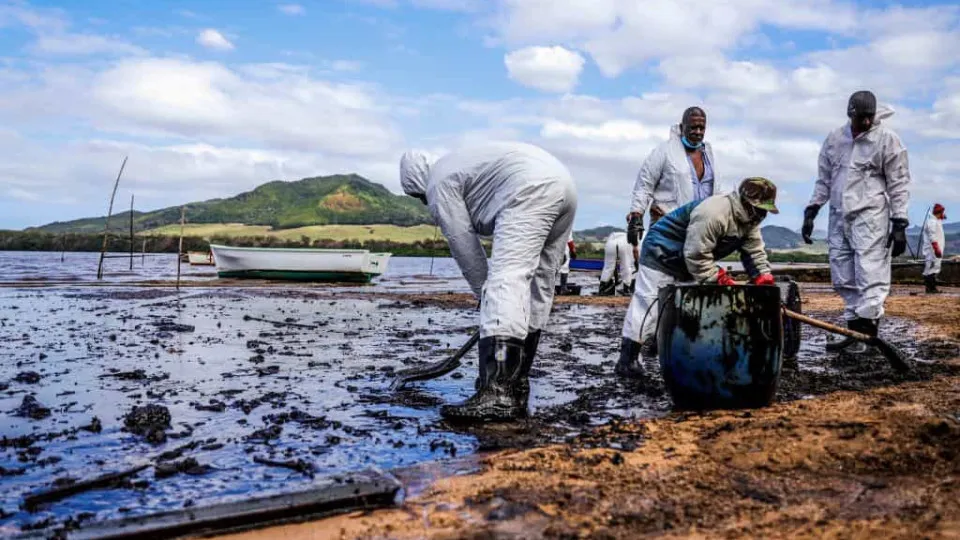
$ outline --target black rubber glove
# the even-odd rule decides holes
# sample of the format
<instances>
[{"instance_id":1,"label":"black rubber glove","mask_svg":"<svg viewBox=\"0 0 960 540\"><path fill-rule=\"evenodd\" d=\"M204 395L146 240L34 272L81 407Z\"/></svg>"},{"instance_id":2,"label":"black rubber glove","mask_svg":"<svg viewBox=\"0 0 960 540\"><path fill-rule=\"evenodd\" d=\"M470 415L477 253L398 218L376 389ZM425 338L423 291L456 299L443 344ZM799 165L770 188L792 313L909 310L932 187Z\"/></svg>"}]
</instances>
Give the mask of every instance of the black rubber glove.
<instances>
[{"instance_id":1,"label":"black rubber glove","mask_svg":"<svg viewBox=\"0 0 960 540\"><path fill-rule=\"evenodd\" d=\"M808 244L814 243L811 237L814 229L814 221L820 209L820 205L808 205L804 211L804 219L801 233L804 241Z\"/></svg>"},{"instance_id":2,"label":"black rubber glove","mask_svg":"<svg viewBox=\"0 0 960 540\"><path fill-rule=\"evenodd\" d=\"M907 238L905 232L909 225L908 220L903 218L895 218L891 220L892 224L892 229L888 237L887 247L889 248L893 245L892 257L896 257L900 255L906 250L907 244Z\"/></svg>"},{"instance_id":3,"label":"black rubber glove","mask_svg":"<svg viewBox=\"0 0 960 540\"><path fill-rule=\"evenodd\" d=\"M638 246L644 231L643 227L642 214L633 214L630 218L627 229L627 238L629 243L634 246Z\"/></svg>"}]
</instances>

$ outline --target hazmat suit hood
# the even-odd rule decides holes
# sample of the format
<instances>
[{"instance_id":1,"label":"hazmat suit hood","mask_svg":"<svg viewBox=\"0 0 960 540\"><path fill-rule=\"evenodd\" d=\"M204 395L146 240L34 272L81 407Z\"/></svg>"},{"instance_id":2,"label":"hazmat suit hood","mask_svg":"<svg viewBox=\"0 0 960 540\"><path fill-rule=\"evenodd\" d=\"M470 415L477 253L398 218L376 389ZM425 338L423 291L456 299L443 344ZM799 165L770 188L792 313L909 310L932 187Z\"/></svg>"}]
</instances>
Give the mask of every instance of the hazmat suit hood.
<instances>
[{"instance_id":1,"label":"hazmat suit hood","mask_svg":"<svg viewBox=\"0 0 960 540\"><path fill-rule=\"evenodd\" d=\"M873 130L881 125L883 121L892 117L895 113L895 109L891 105L885 104L878 104L877 109L872 126L868 132ZM848 120L847 124L848 128L851 124Z\"/></svg>"},{"instance_id":2,"label":"hazmat suit hood","mask_svg":"<svg viewBox=\"0 0 960 540\"><path fill-rule=\"evenodd\" d=\"M421 198L425 197L431 166L435 160L432 156L424 152L415 150L411 150L403 154L400 161L400 180L403 191L410 196Z\"/></svg>"}]
</instances>

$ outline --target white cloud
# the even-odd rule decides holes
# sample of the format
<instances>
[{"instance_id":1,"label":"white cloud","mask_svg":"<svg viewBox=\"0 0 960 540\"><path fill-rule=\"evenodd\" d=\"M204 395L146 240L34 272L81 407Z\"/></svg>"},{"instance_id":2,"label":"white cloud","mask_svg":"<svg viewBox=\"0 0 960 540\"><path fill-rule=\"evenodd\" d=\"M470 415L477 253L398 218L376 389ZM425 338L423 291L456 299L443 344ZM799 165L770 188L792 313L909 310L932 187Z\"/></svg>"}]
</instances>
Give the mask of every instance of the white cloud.
<instances>
[{"instance_id":1,"label":"white cloud","mask_svg":"<svg viewBox=\"0 0 960 540\"><path fill-rule=\"evenodd\" d=\"M584 58L578 53L559 46L547 47L534 46L521 49L507 53L503 59L510 78L526 86L549 92L567 92L573 89L577 83L585 62Z\"/></svg>"},{"instance_id":2,"label":"white cloud","mask_svg":"<svg viewBox=\"0 0 960 540\"><path fill-rule=\"evenodd\" d=\"M299 4L283 4L278 6L278 8L283 14L295 16L298 15L304 15L306 12L305 8Z\"/></svg>"},{"instance_id":3,"label":"white cloud","mask_svg":"<svg viewBox=\"0 0 960 540\"><path fill-rule=\"evenodd\" d=\"M311 78L302 68L283 64L247 65L242 74L215 62L196 62L174 59L149 58L125 61L98 75L92 83L93 102L104 114L93 119L104 129L154 130L158 133L185 138L214 137L226 142L241 138L278 148L302 150L332 151L352 155L382 151L394 142L396 135L385 119L385 111L371 89L360 85L328 82Z\"/></svg>"},{"instance_id":4,"label":"white cloud","mask_svg":"<svg viewBox=\"0 0 960 540\"><path fill-rule=\"evenodd\" d=\"M122 40L100 35L88 34L61 33L57 34L41 35L30 47L31 51L40 54L71 56L106 54L117 55L138 55L147 54L146 50Z\"/></svg>"},{"instance_id":5,"label":"white cloud","mask_svg":"<svg viewBox=\"0 0 960 540\"><path fill-rule=\"evenodd\" d=\"M329 62L329 67L335 71L352 72L360 71L363 67L363 63L358 61L344 60L334 60L334 61Z\"/></svg>"},{"instance_id":6,"label":"white cloud","mask_svg":"<svg viewBox=\"0 0 960 540\"><path fill-rule=\"evenodd\" d=\"M201 31L196 38L197 43L205 47L218 50L231 50L235 48L233 43L226 38L223 34L216 30L211 28L208 28Z\"/></svg>"}]
</instances>

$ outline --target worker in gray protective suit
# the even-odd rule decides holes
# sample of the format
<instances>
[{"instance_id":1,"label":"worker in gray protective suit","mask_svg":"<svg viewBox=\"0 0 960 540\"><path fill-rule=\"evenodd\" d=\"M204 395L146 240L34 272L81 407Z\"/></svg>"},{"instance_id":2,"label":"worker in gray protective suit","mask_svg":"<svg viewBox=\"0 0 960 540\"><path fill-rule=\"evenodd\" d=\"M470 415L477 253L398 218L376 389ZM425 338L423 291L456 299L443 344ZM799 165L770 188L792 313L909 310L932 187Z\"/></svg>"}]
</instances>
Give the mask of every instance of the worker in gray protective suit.
<instances>
[{"instance_id":1,"label":"worker in gray protective suit","mask_svg":"<svg viewBox=\"0 0 960 540\"><path fill-rule=\"evenodd\" d=\"M935 294L940 293L937 281L937 277L941 270L943 254L945 247L945 235L942 221L946 219L945 208L942 204L936 203L933 207L931 213L926 217L921 236L922 240L921 252L925 260L925 266L923 272L926 293Z\"/></svg>"},{"instance_id":2,"label":"worker in gray protective suit","mask_svg":"<svg viewBox=\"0 0 960 540\"><path fill-rule=\"evenodd\" d=\"M742 180L737 192L713 196L684 205L658 220L648 231L641 248L640 267L636 279L636 289L625 317L620 355L614 371L618 376L628 378L644 378L642 356L653 356L656 352L640 345L656 331L659 313L657 309L649 309L657 297L660 288L677 281L724 285L735 285L735 281L716 262L738 251L745 270L751 279L750 284L774 285L775 281L770 269L759 225L767 214L780 212L775 205L776 186L766 178L756 177Z\"/></svg>"},{"instance_id":3,"label":"worker in gray protective suit","mask_svg":"<svg viewBox=\"0 0 960 540\"><path fill-rule=\"evenodd\" d=\"M528 375L552 306L556 278L572 228L577 204L575 185L567 168L553 156L541 148L524 143L496 142L478 145L452 152L433 163L421 152L408 152L401 158L400 171L401 182L404 192L424 202L446 237L452 254L473 291L480 299L479 373L476 393L463 402L442 406L441 415L450 420L512 420L526 415L529 392ZM489 262L480 241L481 236L493 236L492 256Z\"/></svg>"},{"instance_id":4,"label":"worker in gray protective suit","mask_svg":"<svg viewBox=\"0 0 960 540\"><path fill-rule=\"evenodd\" d=\"M908 211L910 175L906 150L897 134L880 122L894 114L888 107L877 107L876 97L870 91L857 91L849 98L847 112L849 122L828 135L822 146L819 158L819 173L809 205L805 208L802 236L810 244L816 216L827 200L830 204L828 229L829 259L834 290L843 298L845 305L844 316L850 329L877 337L880 320L884 313L884 302L890 291L891 273L891 259L903 253L907 245ZM865 344L851 338L827 344L827 350L861 354L869 350Z\"/></svg>"}]
</instances>

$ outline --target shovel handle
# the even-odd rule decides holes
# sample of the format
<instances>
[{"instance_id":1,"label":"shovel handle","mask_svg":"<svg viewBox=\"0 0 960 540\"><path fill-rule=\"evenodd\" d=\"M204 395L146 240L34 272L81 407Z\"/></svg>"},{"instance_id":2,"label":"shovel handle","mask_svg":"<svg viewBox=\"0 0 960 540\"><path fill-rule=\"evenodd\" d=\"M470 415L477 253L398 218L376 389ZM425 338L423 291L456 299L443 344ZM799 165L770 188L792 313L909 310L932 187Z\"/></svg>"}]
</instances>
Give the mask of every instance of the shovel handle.
<instances>
[{"instance_id":1,"label":"shovel handle","mask_svg":"<svg viewBox=\"0 0 960 540\"><path fill-rule=\"evenodd\" d=\"M818 328L842 335L867 343L873 341L871 336L816 319L810 317L790 310L782 306L782 310L785 315L791 318Z\"/></svg>"}]
</instances>

